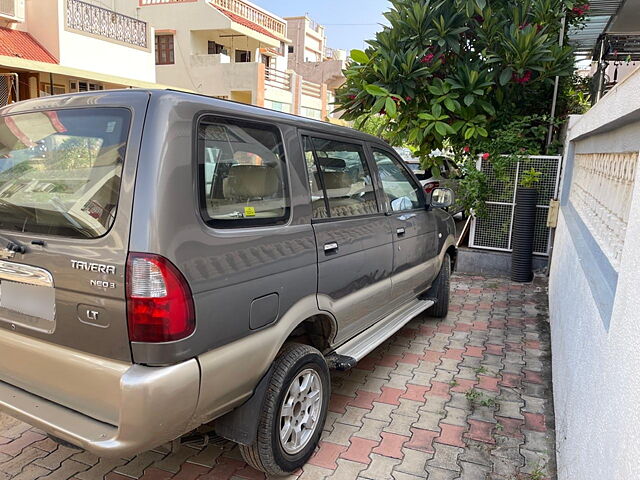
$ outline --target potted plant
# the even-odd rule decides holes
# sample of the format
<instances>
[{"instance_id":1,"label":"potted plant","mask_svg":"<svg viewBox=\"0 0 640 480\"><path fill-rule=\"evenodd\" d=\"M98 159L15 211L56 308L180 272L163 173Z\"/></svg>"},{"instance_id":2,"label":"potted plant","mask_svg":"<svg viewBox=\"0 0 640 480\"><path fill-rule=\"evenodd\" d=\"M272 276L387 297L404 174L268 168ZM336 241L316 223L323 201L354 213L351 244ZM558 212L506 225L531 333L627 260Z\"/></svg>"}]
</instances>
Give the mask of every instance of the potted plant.
<instances>
[{"instance_id":1,"label":"potted plant","mask_svg":"<svg viewBox=\"0 0 640 480\"><path fill-rule=\"evenodd\" d=\"M523 172L516 194L516 202L512 236L512 262L511 277L513 281L520 282L527 282L531 281L533 276L532 269L533 247L536 213L536 208L538 197L538 192L536 185L541 179L542 174L533 168Z\"/></svg>"}]
</instances>

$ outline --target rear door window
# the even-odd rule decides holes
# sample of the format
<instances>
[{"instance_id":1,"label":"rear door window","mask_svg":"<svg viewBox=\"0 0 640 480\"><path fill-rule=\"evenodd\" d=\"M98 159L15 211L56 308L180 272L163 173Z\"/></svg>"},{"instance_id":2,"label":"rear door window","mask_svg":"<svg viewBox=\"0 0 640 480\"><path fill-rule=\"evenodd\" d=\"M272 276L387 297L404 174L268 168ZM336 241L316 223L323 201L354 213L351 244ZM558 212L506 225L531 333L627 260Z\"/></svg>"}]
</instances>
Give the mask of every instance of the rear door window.
<instances>
[{"instance_id":1,"label":"rear door window","mask_svg":"<svg viewBox=\"0 0 640 480\"><path fill-rule=\"evenodd\" d=\"M77 238L96 238L106 234L114 222L117 207L131 115L126 108L94 108L68 109L19 114L0 117L0 229Z\"/></svg>"},{"instance_id":2,"label":"rear door window","mask_svg":"<svg viewBox=\"0 0 640 480\"><path fill-rule=\"evenodd\" d=\"M378 149L373 149L373 155L379 174L385 196L388 204L393 212L424 208L425 204L421 191L421 187L417 184L402 164L392 155Z\"/></svg>"},{"instance_id":3,"label":"rear door window","mask_svg":"<svg viewBox=\"0 0 640 480\"><path fill-rule=\"evenodd\" d=\"M363 146L338 140L310 137L304 136L303 140L311 190L313 211L314 218L321 218L352 217L379 213L371 175L367 164Z\"/></svg>"},{"instance_id":4,"label":"rear door window","mask_svg":"<svg viewBox=\"0 0 640 480\"><path fill-rule=\"evenodd\" d=\"M230 119L222 119L215 117L205 117L199 124L198 137L199 190L202 214L207 224L219 228L232 228L282 224L289 218L290 203L287 191L285 154L279 130L275 126Z\"/></svg>"}]
</instances>

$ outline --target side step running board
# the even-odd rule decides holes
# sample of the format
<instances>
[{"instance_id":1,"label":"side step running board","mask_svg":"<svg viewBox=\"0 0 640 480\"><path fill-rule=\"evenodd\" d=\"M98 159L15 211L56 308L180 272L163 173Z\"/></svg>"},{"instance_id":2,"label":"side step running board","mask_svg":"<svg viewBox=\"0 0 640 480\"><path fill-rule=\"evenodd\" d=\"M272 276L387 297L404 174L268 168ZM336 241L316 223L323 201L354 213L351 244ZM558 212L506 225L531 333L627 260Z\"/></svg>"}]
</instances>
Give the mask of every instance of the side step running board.
<instances>
[{"instance_id":1,"label":"side step running board","mask_svg":"<svg viewBox=\"0 0 640 480\"><path fill-rule=\"evenodd\" d=\"M358 362L411 320L435 303L432 299L426 300L416 299L412 302L393 314L380 321L339 347L332 353L326 357L330 368L341 370L347 370L353 367Z\"/></svg>"}]
</instances>

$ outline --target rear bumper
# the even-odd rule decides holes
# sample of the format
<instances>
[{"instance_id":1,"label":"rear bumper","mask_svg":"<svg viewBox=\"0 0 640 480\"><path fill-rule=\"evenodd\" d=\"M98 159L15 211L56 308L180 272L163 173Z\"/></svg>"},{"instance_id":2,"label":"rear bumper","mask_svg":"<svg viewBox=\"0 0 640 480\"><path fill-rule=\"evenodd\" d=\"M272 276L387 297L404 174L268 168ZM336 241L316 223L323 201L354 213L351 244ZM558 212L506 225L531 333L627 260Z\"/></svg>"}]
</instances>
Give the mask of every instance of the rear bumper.
<instances>
[{"instance_id":1,"label":"rear bumper","mask_svg":"<svg viewBox=\"0 0 640 480\"><path fill-rule=\"evenodd\" d=\"M154 447L178 437L193 427L192 422L198 401L200 382L200 371L196 359L167 367L146 367L138 365L124 366L120 363L74 351L10 333L0 332L0 409L10 415L100 456L109 457L129 456ZM81 384L89 371L94 371L94 382L103 384L100 393L109 397L98 400L91 384ZM28 356L31 344L39 344L41 354L33 364ZM46 355L54 365L39 372L24 365L34 365L36 369ZM54 385L47 377L47 371L56 370L58 382L63 385ZM73 402L59 401L62 396L70 391L74 392ZM54 355L66 350L63 359ZM50 385L50 391L45 391L42 385ZM4 348L11 350L11 356L6 355ZM69 357L80 361L71 363ZM24 375L16 377L21 371Z\"/></svg>"}]
</instances>

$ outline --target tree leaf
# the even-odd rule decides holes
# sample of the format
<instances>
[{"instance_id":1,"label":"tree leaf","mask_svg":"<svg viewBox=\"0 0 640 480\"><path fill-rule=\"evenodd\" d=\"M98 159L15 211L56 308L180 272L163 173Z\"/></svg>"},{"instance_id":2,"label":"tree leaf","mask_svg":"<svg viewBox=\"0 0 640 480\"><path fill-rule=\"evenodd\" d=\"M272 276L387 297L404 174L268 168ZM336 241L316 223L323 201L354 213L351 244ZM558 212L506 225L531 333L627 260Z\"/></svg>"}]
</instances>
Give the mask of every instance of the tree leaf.
<instances>
[{"instance_id":1,"label":"tree leaf","mask_svg":"<svg viewBox=\"0 0 640 480\"><path fill-rule=\"evenodd\" d=\"M451 98L446 98L444 101L445 106L449 111L453 112L456 110L456 106L454 102Z\"/></svg>"},{"instance_id":2,"label":"tree leaf","mask_svg":"<svg viewBox=\"0 0 640 480\"><path fill-rule=\"evenodd\" d=\"M381 87L377 85L369 84L364 87L365 91L371 95L376 96L386 96L390 93L387 90L382 87Z\"/></svg>"},{"instance_id":3,"label":"tree leaf","mask_svg":"<svg viewBox=\"0 0 640 480\"><path fill-rule=\"evenodd\" d=\"M365 64L369 62L369 58L365 52L361 50L353 49L350 53L350 57L356 62L361 64Z\"/></svg>"},{"instance_id":4,"label":"tree leaf","mask_svg":"<svg viewBox=\"0 0 640 480\"><path fill-rule=\"evenodd\" d=\"M440 104L437 104L432 107L432 113L435 118L436 116L436 119L440 118L442 114L442 108Z\"/></svg>"},{"instance_id":5,"label":"tree leaf","mask_svg":"<svg viewBox=\"0 0 640 480\"><path fill-rule=\"evenodd\" d=\"M466 106L471 106L473 103L475 99L474 95L468 94L464 97L464 102Z\"/></svg>"},{"instance_id":6,"label":"tree leaf","mask_svg":"<svg viewBox=\"0 0 640 480\"><path fill-rule=\"evenodd\" d=\"M500 85L504 86L505 85L511 80L513 73L513 69L510 67L508 67L504 69L500 75L499 79Z\"/></svg>"},{"instance_id":7,"label":"tree leaf","mask_svg":"<svg viewBox=\"0 0 640 480\"><path fill-rule=\"evenodd\" d=\"M434 95L439 96L443 94L443 93L442 89L434 85L429 85L428 88L429 92Z\"/></svg>"},{"instance_id":8,"label":"tree leaf","mask_svg":"<svg viewBox=\"0 0 640 480\"><path fill-rule=\"evenodd\" d=\"M431 121L435 121L435 117L432 115L428 113L421 113L417 115L419 116L418 117L422 119Z\"/></svg>"},{"instance_id":9,"label":"tree leaf","mask_svg":"<svg viewBox=\"0 0 640 480\"><path fill-rule=\"evenodd\" d=\"M440 178L441 174L441 173L440 169L436 166L435 165L430 168L431 175L434 177L439 178Z\"/></svg>"},{"instance_id":10,"label":"tree leaf","mask_svg":"<svg viewBox=\"0 0 640 480\"><path fill-rule=\"evenodd\" d=\"M447 130L448 125L445 123L439 121L435 123L435 129L441 136L445 136L448 132L448 128Z\"/></svg>"},{"instance_id":11,"label":"tree leaf","mask_svg":"<svg viewBox=\"0 0 640 480\"><path fill-rule=\"evenodd\" d=\"M391 97L387 97L386 99L385 106L386 112L389 117L394 118L396 117L397 111L396 103L394 101Z\"/></svg>"}]
</instances>

